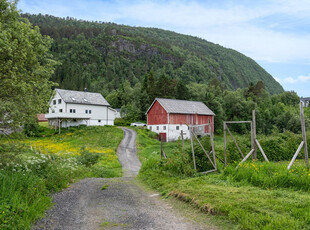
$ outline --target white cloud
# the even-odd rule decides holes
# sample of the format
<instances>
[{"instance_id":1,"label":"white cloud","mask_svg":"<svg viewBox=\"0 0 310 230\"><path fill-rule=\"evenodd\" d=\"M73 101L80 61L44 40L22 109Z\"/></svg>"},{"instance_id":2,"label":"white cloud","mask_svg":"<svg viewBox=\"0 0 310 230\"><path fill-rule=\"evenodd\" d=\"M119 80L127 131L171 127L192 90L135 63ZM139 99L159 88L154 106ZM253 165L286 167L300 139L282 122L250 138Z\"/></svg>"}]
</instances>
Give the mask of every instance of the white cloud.
<instances>
[{"instance_id":1,"label":"white cloud","mask_svg":"<svg viewBox=\"0 0 310 230\"><path fill-rule=\"evenodd\" d=\"M292 84L299 83L303 83L310 82L310 74L307 75L309 76L298 76L297 78L289 77L282 80L283 83L288 83Z\"/></svg>"}]
</instances>

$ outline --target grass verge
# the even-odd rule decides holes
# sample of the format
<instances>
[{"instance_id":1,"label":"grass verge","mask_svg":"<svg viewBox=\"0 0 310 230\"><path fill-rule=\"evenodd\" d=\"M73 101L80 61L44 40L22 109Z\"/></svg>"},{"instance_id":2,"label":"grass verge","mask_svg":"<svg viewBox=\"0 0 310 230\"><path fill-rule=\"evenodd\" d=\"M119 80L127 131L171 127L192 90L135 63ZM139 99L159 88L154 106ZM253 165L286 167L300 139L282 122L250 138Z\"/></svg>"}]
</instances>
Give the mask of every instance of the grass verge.
<instances>
[{"instance_id":1,"label":"grass verge","mask_svg":"<svg viewBox=\"0 0 310 230\"><path fill-rule=\"evenodd\" d=\"M122 175L121 166L117 158L116 151L118 146L123 137L123 131L115 127L104 126L106 127L88 127L72 128L69 130L63 129L61 135L56 134L50 130L44 130L45 137L39 137L28 139L25 138L17 140L0 138L0 229L30 229L35 220L43 216L45 210L52 205L50 195L48 194L59 191L69 186L69 184L77 180L87 177L118 177Z\"/></svg>"},{"instance_id":2,"label":"grass verge","mask_svg":"<svg viewBox=\"0 0 310 230\"><path fill-rule=\"evenodd\" d=\"M185 148L186 155L182 157L180 146L180 142L168 143L164 145L164 149L168 156L168 160L160 160L160 143L150 137L149 131L142 130L138 130L138 136L137 141L142 168L138 176L138 178L150 187L159 191L162 195L167 196L175 197L194 206L203 212L211 215L221 216L231 223L231 228L248 229L309 229L310 219L310 196L308 192L308 185L310 178L305 172L286 172L284 166L288 163L254 163L255 167L248 163L244 164L239 170L235 171L233 166L218 173L206 175L201 175L191 171L191 167L192 163L189 158L190 152L189 144L187 141ZM298 173L304 173L301 179ZM262 171L257 172L257 168ZM277 178L276 173L280 174ZM299 185L295 186L300 181Z\"/></svg>"}]
</instances>

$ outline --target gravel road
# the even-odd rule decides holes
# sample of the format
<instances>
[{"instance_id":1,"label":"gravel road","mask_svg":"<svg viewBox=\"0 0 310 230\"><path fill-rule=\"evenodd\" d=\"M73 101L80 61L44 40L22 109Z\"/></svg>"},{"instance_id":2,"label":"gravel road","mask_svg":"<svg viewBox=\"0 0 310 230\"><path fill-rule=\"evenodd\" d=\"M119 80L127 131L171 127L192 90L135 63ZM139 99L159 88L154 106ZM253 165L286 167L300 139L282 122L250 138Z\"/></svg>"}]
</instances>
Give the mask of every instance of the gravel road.
<instances>
[{"instance_id":1,"label":"gravel road","mask_svg":"<svg viewBox=\"0 0 310 230\"><path fill-rule=\"evenodd\" d=\"M46 212L46 217L37 222L32 229L75 230L124 229L160 229L167 230L174 229L178 230L189 229L205 229L205 228L183 217L176 211L171 208L168 203L164 201L155 193L146 191L137 184L134 178L138 173L141 165L136 155L136 144L135 146L136 135L135 131L123 127L124 133L124 137L118 149L118 156L123 168L123 173L124 177L108 179L102 178L88 178L72 185L68 188L60 192L53 195L54 207Z\"/></svg>"}]
</instances>

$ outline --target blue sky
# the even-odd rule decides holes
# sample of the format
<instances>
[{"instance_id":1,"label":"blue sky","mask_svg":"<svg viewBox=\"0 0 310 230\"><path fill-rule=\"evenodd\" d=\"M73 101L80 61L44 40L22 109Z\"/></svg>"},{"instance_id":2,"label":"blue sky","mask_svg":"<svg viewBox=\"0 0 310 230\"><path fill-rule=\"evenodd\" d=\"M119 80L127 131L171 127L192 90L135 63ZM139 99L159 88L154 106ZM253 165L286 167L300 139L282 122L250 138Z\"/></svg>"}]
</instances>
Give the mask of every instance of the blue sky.
<instances>
[{"instance_id":1,"label":"blue sky","mask_svg":"<svg viewBox=\"0 0 310 230\"><path fill-rule=\"evenodd\" d=\"M257 62L277 80L281 83L285 90L294 90L300 96L310 96L310 0L258 0L254 1L248 0L231 1L227 0L185 1L164 0L152 1L142 0L138 1L120 0L66 0L19 0L18 7L23 13L46 14L62 17L70 16L75 18L94 21L113 22L132 26L153 27L165 29L202 38L225 47L234 49L252 58Z\"/></svg>"}]
</instances>

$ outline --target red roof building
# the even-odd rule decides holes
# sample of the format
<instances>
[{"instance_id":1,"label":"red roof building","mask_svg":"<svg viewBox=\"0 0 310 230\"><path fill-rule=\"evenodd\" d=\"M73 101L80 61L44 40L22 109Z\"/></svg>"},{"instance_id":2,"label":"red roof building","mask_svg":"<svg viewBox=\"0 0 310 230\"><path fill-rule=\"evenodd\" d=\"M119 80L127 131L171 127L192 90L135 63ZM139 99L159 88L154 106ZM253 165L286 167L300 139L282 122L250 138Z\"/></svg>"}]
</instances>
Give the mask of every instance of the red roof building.
<instances>
[{"instance_id":1,"label":"red roof building","mask_svg":"<svg viewBox=\"0 0 310 230\"><path fill-rule=\"evenodd\" d=\"M160 98L156 98L146 113L147 115L147 123L148 129L159 134L161 138L165 141L174 141L178 139L183 131L183 135L185 139L190 138L190 134L188 128L188 124L189 126L193 125L200 129L200 134L207 134L214 130L214 118L215 114L202 102ZM209 130L209 123L211 127L211 130Z\"/></svg>"},{"instance_id":2,"label":"red roof building","mask_svg":"<svg viewBox=\"0 0 310 230\"><path fill-rule=\"evenodd\" d=\"M37 114L38 121L41 122L47 122L48 120L49 119L45 118L45 114Z\"/></svg>"}]
</instances>

